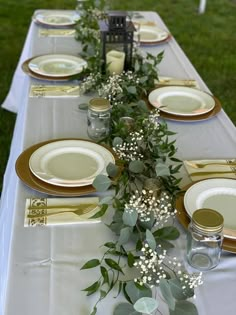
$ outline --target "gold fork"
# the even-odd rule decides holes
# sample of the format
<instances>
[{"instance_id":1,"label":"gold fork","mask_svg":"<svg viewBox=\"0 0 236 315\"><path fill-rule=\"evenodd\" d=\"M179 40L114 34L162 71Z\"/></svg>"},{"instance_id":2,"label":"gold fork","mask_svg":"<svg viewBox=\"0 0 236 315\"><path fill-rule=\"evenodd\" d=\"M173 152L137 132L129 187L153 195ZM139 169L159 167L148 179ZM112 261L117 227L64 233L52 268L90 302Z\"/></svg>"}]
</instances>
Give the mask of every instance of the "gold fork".
<instances>
[{"instance_id":1,"label":"gold fork","mask_svg":"<svg viewBox=\"0 0 236 315\"><path fill-rule=\"evenodd\" d=\"M28 209L30 210L35 209L33 210L44 209L55 209L59 208L62 209L61 211L51 212L52 213L38 214L28 214L26 218L33 219L45 217L46 217L63 213L73 213L77 215L81 215L87 213L93 209L98 205L95 204L80 204L82 205L67 207L68 206L61 207L55 206L37 207L29 207ZM68 210L63 210L64 209L70 209Z\"/></svg>"},{"instance_id":2,"label":"gold fork","mask_svg":"<svg viewBox=\"0 0 236 315\"><path fill-rule=\"evenodd\" d=\"M223 165L230 166L236 166L236 162L217 162L201 163L196 163L188 161L186 161L186 165L187 164L192 167L195 168L203 168L210 165L217 165L222 166L220 165L225 166Z\"/></svg>"}]
</instances>

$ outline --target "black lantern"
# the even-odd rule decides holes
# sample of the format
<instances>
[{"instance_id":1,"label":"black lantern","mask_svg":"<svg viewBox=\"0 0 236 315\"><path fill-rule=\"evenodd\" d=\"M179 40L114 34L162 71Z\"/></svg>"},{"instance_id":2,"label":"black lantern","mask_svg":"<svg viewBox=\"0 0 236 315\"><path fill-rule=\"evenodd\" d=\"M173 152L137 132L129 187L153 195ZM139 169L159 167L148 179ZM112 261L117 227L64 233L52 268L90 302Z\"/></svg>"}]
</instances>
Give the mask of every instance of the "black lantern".
<instances>
[{"instance_id":1,"label":"black lantern","mask_svg":"<svg viewBox=\"0 0 236 315\"><path fill-rule=\"evenodd\" d=\"M132 62L133 40L133 36L135 29L134 25L131 21L127 21L127 16L126 12L116 11L108 13L107 20L99 21L100 31L101 35L102 53L102 59L103 63L102 67L102 71L105 72L106 66L109 62L107 59L108 54L112 51L114 53L116 52L124 55L124 63L123 67L125 71L132 69Z\"/></svg>"}]
</instances>

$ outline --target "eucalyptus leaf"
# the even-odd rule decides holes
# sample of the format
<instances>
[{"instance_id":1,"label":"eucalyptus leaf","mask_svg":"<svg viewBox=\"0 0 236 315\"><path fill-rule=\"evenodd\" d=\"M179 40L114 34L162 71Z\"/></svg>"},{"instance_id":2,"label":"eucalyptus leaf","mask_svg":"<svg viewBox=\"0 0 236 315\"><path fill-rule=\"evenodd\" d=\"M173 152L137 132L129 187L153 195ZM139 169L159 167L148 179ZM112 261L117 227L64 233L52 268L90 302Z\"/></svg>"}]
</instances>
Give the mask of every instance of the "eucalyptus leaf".
<instances>
[{"instance_id":1,"label":"eucalyptus leaf","mask_svg":"<svg viewBox=\"0 0 236 315\"><path fill-rule=\"evenodd\" d=\"M112 143L113 147L117 147L118 145L118 147L123 145L123 139L120 137L116 137L114 138Z\"/></svg>"},{"instance_id":2,"label":"eucalyptus leaf","mask_svg":"<svg viewBox=\"0 0 236 315\"><path fill-rule=\"evenodd\" d=\"M110 202L114 199L113 198L112 196L107 196L105 197L100 199L99 201L99 205L103 204L107 204L112 203Z\"/></svg>"},{"instance_id":3,"label":"eucalyptus leaf","mask_svg":"<svg viewBox=\"0 0 236 315\"><path fill-rule=\"evenodd\" d=\"M129 281L126 286L125 288L126 292L128 295L133 304L141 298L146 297L152 297L152 293L151 289L143 285L144 286L137 286L134 281Z\"/></svg>"},{"instance_id":4,"label":"eucalyptus leaf","mask_svg":"<svg viewBox=\"0 0 236 315\"><path fill-rule=\"evenodd\" d=\"M127 210L127 208L123 213L123 220L124 224L132 227L135 226L138 218L138 214L137 210L134 209L130 210L132 209Z\"/></svg>"},{"instance_id":5,"label":"eucalyptus leaf","mask_svg":"<svg viewBox=\"0 0 236 315\"><path fill-rule=\"evenodd\" d=\"M147 81L148 78L149 77L145 76L140 78L140 82L143 83Z\"/></svg>"},{"instance_id":6,"label":"eucalyptus leaf","mask_svg":"<svg viewBox=\"0 0 236 315\"><path fill-rule=\"evenodd\" d=\"M118 241L119 244L125 244L130 240L131 232L132 234L132 229L129 227L125 227L121 229L120 234Z\"/></svg>"},{"instance_id":7,"label":"eucalyptus leaf","mask_svg":"<svg viewBox=\"0 0 236 315\"><path fill-rule=\"evenodd\" d=\"M113 221L116 222L122 222L123 224L123 211L116 211L113 217Z\"/></svg>"},{"instance_id":8,"label":"eucalyptus leaf","mask_svg":"<svg viewBox=\"0 0 236 315\"><path fill-rule=\"evenodd\" d=\"M93 185L95 189L99 192L103 192L107 191L111 184L111 180L105 175L99 174L101 175L96 176L96 178L94 180L92 185Z\"/></svg>"},{"instance_id":9,"label":"eucalyptus leaf","mask_svg":"<svg viewBox=\"0 0 236 315\"><path fill-rule=\"evenodd\" d=\"M109 226L110 229L117 235L119 235L121 230L123 226L123 221L119 222L112 222Z\"/></svg>"},{"instance_id":10,"label":"eucalyptus leaf","mask_svg":"<svg viewBox=\"0 0 236 315\"><path fill-rule=\"evenodd\" d=\"M141 100L139 100L137 104L141 109L142 107L142 111L143 110L146 112L150 111L149 110L145 101Z\"/></svg>"},{"instance_id":11,"label":"eucalyptus leaf","mask_svg":"<svg viewBox=\"0 0 236 315\"><path fill-rule=\"evenodd\" d=\"M151 231L147 229L146 232L146 240L149 246L152 250L155 250L157 245L156 242L156 241Z\"/></svg>"},{"instance_id":12,"label":"eucalyptus leaf","mask_svg":"<svg viewBox=\"0 0 236 315\"><path fill-rule=\"evenodd\" d=\"M158 301L153 298L147 297L143 297L136 301L136 303L134 305L134 309L139 312L142 313L146 314L150 314L155 310L157 309L158 305Z\"/></svg>"},{"instance_id":13,"label":"eucalyptus leaf","mask_svg":"<svg viewBox=\"0 0 236 315\"><path fill-rule=\"evenodd\" d=\"M110 177L114 177L117 176L119 169L120 168L116 165L110 162L107 166L106 169L107 173Z\"/></svg>"},{"instance_id":14,"label":"eucalyptus leaf","mask_svg":"<svg viewBox=\"0 0 236 315\"><path fill-rule=\"evenodd\" d=\"M163 164L157 164L155 168L156 174L157 176L161 177L170 176L170 170L168 166L169 165Z\"/></svg>"},{"instance_id":15,"label":"eucalyptus leaf","mask_svg":"<svg viewBox=\"0 0 236 315\"><path fill-rule=\"evenodd\" d=\"M140 67L140 66L137 60L135 62L134 69L135 67L135 71L139 71Z\"/></svg>"},{"instance_id":16,"label":"eucalyptus leaf","mask_svg":"<svg viewBox=\"0 0 236 315\"><path fill-rule=\"evenodd\" d=\"M113 315L140 315L140 313L134 310L134 308L131 304L127 303L122 303L118 304L114 310Z\"/></svg>"},{"instance_id":17,"label":"eucalyptus leaf","mask_svg":"<svg viewBox=\"0 0 236 315\"><path fill-rule=\"evenodd\" d=\"M163 297L167 303L168 305L171 310L174 310L175 306L175 300L172 294L172 292L170 286L170 285L166 279L160 279L160 283L159 286Z\"/></svg>"},{"instance_id":18,"label":"eucalyptus leaf","mask_svg":"<svg viewBox=\"0 0 236 315\"><path fill-rule=\"evenodd\" d=\"M142 161L138 160L133 160L135 161L131 161L129 164L129 170L134 173L142 173L144 169L144 163Z\"/></svg>"},{"instance_id":19,"label":"eucalyptus leaf","mask_svg":"<svg viewBox=\"0 0 236 315\"><path fill-rule=\"evenodd\" d=\"M99 265L100 265L100 261L97 259L92 259L90 260L84 264L81 268L81 270L86 269L88 269L96 267Z\"/></svg>"},{"instance_id":20,"label":"eucalyptus leaf","mask_svg":"<svg viewBox=\"0 0 236 315\"><path fill-rule=\"evenodd\" d=\"M198 315L198 312L196 306L192 303L188 301L178 301L177 300L176 305L174 310L170 310L170 315Z\"/></svg>"},{"instance_id":21,"label":"eucalyptus leaf","mask_svg":"<svg viewBox=\"0 0 236 315\"><path fill-rule=\"evenodd\" d=\"M152 211L149 216L149 221L141 221L139 222L140 226L144 227L143 228L151 230L151 229L153 226L155 222L155 219L154 214Z\"/></svg>"},{"instance_id":22,"label":"eucalyptus leaf","mask_svg":"<svg viewBox=\"0 0 236 315\"><path fill-rule=\"evenodd\" d=\"M135 86L128 86L127 89L128 92L132 94L136 94L137 92L137 90Z\"/></svg>"},{"instance_id":23,"label":"eucalyptus leaf","mask_svg":"<svg viewBox=\"0 0 236 315\"><path fill-rule=\"evenodd\" d=\"M173 297L178 300L185 300L189 298L193 297L194 293L194 289L188 288L187 288L183 290L182 288L183 284L178 278L176 278L168 280Z\"/></svg>"}]
</instances>

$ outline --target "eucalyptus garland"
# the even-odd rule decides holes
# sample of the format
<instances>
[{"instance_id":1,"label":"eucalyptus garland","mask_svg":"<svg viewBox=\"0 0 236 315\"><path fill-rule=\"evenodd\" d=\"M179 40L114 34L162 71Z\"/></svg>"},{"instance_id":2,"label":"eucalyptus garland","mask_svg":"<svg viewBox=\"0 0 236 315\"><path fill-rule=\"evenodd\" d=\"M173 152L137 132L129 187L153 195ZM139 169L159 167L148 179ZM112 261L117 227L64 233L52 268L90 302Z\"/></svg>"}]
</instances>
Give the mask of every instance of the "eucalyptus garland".
<instances>
[{"instance_id":1,"label":"eucalyptus garland","mask_svg":"<svg viewBox=\"0 0 236 315\"><path fill-rule=\"evenodd\" d=\"M112 147L117 158L116 164L110 163L107 167L107 175L98 175L92 184L100 193L112 188L114 193L100 200L101 209L94 217L103 216L108 209L114 213L109 227L114 234L114 241L109 241L103 244L104 253L101 259L95 258L85 263L81 269L98 268L99 278L84 289L88 296L94 294L99 295L90 315L95 315L98 309L98 304L113 290L117 290L117 295L122 293L127 301L115 306L113 314L117 315L130 314L152 314L159 306L158 298L153 298L156 288L159 288L162 298L168 306L171 315L180 315L185 314L194 315L199 314L194 304L187 300L194 296L194 289L202 283L201 274L188 274L176 257L171 257L171 250L174 246L173 241L179 237L179 232L172 222L175 216L175 198L179 190L178 186L180 179L175 178L182 164L175 156L177 150L175 146L174 133L168 130L167 123L159 121L159 110L148 110L145 100L149 90L155 87L155 83L158 79L158 65L163 57L163 53L156 56L149 54L143 55L141 51L135 48L134 55L133 71L124 72L119 75L111 75L100 73L101 66L99 33L97 21L105 16L104 12L95 8L94 0L86 0L86 10L77 23L77 38L82 44L82 55L88 62L88 68L84 71L85 79L80 83L81 92L85 93L91 91L98 93L102 97L109 99L112 105L110 134L102 142ZM136 270L136 277L129 278L129 275L134 274L131 270Z\"/></svg>"}]
</instances>

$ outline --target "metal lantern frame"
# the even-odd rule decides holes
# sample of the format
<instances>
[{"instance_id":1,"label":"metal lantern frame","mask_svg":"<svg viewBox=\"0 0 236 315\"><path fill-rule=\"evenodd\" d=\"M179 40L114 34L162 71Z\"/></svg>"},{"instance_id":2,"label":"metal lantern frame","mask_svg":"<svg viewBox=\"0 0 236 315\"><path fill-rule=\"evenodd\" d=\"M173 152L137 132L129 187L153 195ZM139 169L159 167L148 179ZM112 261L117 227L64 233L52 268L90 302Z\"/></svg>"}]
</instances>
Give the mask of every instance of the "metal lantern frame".
<instances>
[{"instance_id":1,"label":"metal lantern frame","mask_svg":"<svg viewBox=\"0 0 236 315\"><path fill-rule=\"evenodd\" d=\"M103 20L99 21L100 32L101 36L102 52L102 60L103 62L102 67L102 71L105 72L106 66L106 60L107 46L110 45L119 46L125 54L124 71L132 70L132 62L133 44L134 40L133 40L135 28L132 22L127 20L127 13L122 11L112 11L107 14L107 20Z\"/></svg>"}]
</instances>

